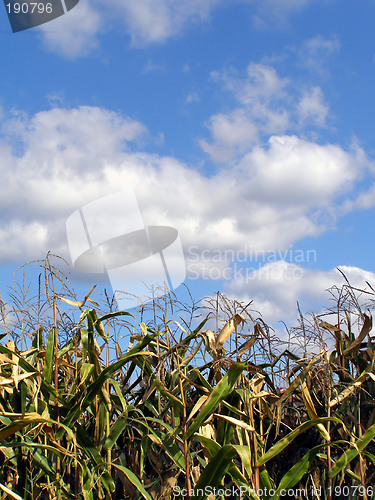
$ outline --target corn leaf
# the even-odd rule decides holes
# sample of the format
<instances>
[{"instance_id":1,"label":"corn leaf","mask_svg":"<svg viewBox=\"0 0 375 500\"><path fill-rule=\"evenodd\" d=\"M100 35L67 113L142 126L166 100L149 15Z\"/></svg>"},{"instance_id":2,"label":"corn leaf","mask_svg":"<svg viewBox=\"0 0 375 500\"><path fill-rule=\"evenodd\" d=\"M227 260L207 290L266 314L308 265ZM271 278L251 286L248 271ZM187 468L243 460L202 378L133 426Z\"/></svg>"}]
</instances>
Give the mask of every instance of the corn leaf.
<instances>
[{"instance_id":1,"label":"corn leaf","mask_svg":"<svg viewBox=\"0 0 375 500\"><path fill-rule=\"evenodd\" d=\"M245 363L235 363L228 371L224 377L223 377L209 396L207 400L202 407L198 415L187 430L185 438L188 439L216 409L222 400L228 396L232 391L240 375L245 367Z\"/></svg>"}]
</instances>

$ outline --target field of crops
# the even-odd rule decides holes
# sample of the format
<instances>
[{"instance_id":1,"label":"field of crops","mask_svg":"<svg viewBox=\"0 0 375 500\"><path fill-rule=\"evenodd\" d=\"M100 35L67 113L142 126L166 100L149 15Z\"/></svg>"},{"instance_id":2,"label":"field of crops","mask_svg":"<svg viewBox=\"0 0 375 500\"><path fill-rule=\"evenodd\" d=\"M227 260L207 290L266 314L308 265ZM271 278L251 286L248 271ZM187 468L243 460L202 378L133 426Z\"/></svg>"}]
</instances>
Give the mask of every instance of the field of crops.
<instances>
[{"instance_id":1,"label":"field of crops","mask_svg":"<svg viewBox=\"0 0 375 500\"><path fill-rule=\"evenodd\" d=\"M252 499L305 498L372 498L375 473L375 349L370 311L363 312L357 300L359 292L348 284L336 293L334 322L312 315L309 321L301 317L299 329L288 331L289 337L280 340L251 307L227 299L220 294L204 303L181 304L170 295L154 301L134 315L118 311L108 296L99 302L93 289L82 301L77 300L66 276L46 258L33 297L24 281L16 286L10 302L1 304L0 387L0 487L2 498L21 499L189 499L240 498Z\"/></svg>"}]
</instances>

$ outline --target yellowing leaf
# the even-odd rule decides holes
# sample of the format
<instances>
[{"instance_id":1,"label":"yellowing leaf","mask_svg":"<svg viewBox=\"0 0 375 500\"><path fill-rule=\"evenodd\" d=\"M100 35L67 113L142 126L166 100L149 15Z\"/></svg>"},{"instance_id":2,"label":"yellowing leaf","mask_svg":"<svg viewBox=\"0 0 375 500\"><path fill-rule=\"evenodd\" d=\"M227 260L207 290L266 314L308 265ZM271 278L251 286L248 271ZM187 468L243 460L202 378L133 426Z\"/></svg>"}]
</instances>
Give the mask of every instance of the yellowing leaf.
<instances>
[{"instance_id":1,"label":"yellowing leaf","mask_svg":"<svg viewBox=\"0 0 375 500\"><path fill-rule=\"evenodd\" d=\"M206 401L208 398L208 396L204 395L202 395L194 406L187 420L188 421L197 413Z\"/></svg>"},{"instance_id":2,"label":"yellowing leaf","mask_svg":"<svg viewBox=\"0 0 375 500\"><path fill-rule=\"evenodd\" d=\"M218 348L223 346L226 341L234 331L240 323L246 322L245 321L245 317L243 315L237 314L227 322L222 329L218 335L216 342L216 345Z\"/></svg>"},{"instance_id":3,"label":"yellowing leaf","mask_svg":"<svg viewBox=\"0 0 375 500\"><path fill-rule=\"evenodd\" d=\"M31 377L35 375L37 373L35 372L31 373L21 374L18 375L16 380L13 378L5 378L0 376L0 386L5 386L12 385L14 384L17 388L16 381L17 383L18 385L18 382Z\"/></svg>"},{"instance_id":4,"label":"yellowing leaf","mask_svg":"<svg viewBox=\"0 0 375 500\"><path fill-rule=\"evenodd\" d=\"M252 432L256 430L251 426L247 424L244 422L232 417L225 415L218 414L214 413L214 416L240 427L244 429Z\"/></svg>"},{"instance_id":5,"label":"yellowing leaf","mask_svg":"<svg viewBox=\"0 0 375 500\"><path fill-rule=\"evenodd\" d=\"M11 499L18 500L23 500L23 498L19 496L19 495L12 491L7 487L4 485L0 483L0 489L6 493Z\"/></svg>"},{"instance_id":6,"label":"yellowing leaf","mask_svg":"<svg viewBox=\"0 0 375 500\"><path fill-rule=\"evenodd\" d=\"M96 287L96 285L94 285L94 286L90 291L85 297L83 301L76 301L60 296L58 296L59 299L68 304L79 308L84 306L83 305L87 302L85 301L89 301L98 307L100 306L95 302L90 299L89 298L89 297Z\"/></svg>"}]
</instances>

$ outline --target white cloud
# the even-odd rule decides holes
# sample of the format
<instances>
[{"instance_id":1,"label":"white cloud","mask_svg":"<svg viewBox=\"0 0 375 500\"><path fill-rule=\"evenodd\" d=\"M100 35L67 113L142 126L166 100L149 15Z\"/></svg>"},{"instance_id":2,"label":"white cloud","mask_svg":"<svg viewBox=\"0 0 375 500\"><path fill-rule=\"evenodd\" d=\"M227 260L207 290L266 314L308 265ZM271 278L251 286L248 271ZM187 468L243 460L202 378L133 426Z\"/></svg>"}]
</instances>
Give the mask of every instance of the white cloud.
<instances>
[{"instance_id":1,"label":"white cloud","mask_svg":"<svg viewBox=\"0 0 375 500\"><path fill-rule=\"evenodd\" d=\"M288 79L280 76L272 66L252 62L247 67L245 76L241 76L235 69L213 72L212 76L215 81L230 93L239 105L232 110L215 114L208 120L206 125L211 135L212 140L201 139L200 144L203 149L214 161L226 163L231 161L252 150L257 143L262 143L271 135L278 135L293 131L300 133L306 128L310 131L313 126L315 137L319 129L327 127L329 112L329 107L324 98L321 87L301 88L298 82L292 82Z\"/></svg>"},{"instance_id":2,"label":"white cloud","mask_svg":"<svg viewBox=\"0 0 375 500\"><path fill-rule=\"evenodd\" d=\"M331 57L340 50L341 43L337 35L333 35L329 38L325 38L321 34L307 40L299 47L296 50L299 55L301 65L314 72L324 75L327 73L327 64Z\"/></svg>"},{"instance_id":3,"label":"white cloud","mask_svg":"<svg viewBox=\"0 0 375 500\"><path fill-rule=\"evenodd\" d=\"M311 123L317 126L321 127L325 127L329 111L329 107L324 101L324 97L321 88L317 87L313 87L310 91L305 91L297 105L297 114L299 117L300 124L307 124Z\"/></svg>"},{"instance_id":4,"label":"white cloud","mask_svg":"<svg viewBox=\"0 0 375 500\"><path fill-rule=\"evenodd\" d=\"M87 0L80 0L76 7L64 15L48 23L41 25L39 28L43 36L44 43L48 50L57 52L70 59L73 59L79 56L83 56L89 53L98 46L98 35L102 28L101 16L99 11Z\"/></svg>"},{"instance_id":5,"label":"white cloud","mask_svg":"<svg viewBox=\"0 0 375 500\"><path fill-rule=\"evenodd\" d=\"M218 72L216 71L212 73L213 79L223 84L225 88L233 92L235 96L241 104L250 105L256 102L268 103L276 98L278 99L290 81L285 78L280 78L276 71L272 66L251 62L246 69L246 74L245 78L241 78L235 70Z\"/></svg>"},{"instance_id":6,"label":"white cloud","mask_svg":"<svg viewBox=\"0 0 375 500\"><path fill-rule=\"evenodd\" d=\"M210 144L206 140L201 140L200 144L203 150L211 156L215 161L222 162L228 162L235 156L244 152L252 145L256 144L259 140L257 127L254 123L243 109L236 109L231 112L226 114L220 113L211 117L207 125L211 132L214 142Z\"/></svg>"},{"instance_id":7,"label":"white cloud","mask_svg":"<svg viewBox=\"0 0 375 500\"><path fill-rule=\"evenodd\" d=\"M147 74L157 72L164 71L165 69L165 67L163 65L152 62L153 61L149 59L144 67L142 71L143 74Z\"/></svg>"},{"instance_id":8,"label":"white cloud","mask_svg":"<svg viewBox=\"0 0 375 500\"><path fill-rule=\"evenodd\" d=\"M343 214L350 212L357 209L363 210L372 209L375 205L375 184L373 183L369 188L359 193L359 194L354 200L352 199L346 200L343 204L340 211Z\"/></svg>"},{"instance_id":9,"label":"white cloud","mask_svg":"<svg viewBox=\"0 0 375 500\"><path fill-rule=\"evenodd\" d=\"M109 30L119 28L129 35L132 47L165 42L171 37L180 35L190 26L195 24L209 21L211 14L219 7L232 8L223 0L191 0L187 1L163 0L112 0L109 4L107 0L80 0L79 4L66 14L39 28L48 50L55 51L68 58L73 58L83 56L89 53L99 45L99 35ZM278 24L286 18L288 14L305 7L317 0L285 0L281 2L277 0L236 0L237 5L242 3L249 4L250 13L256 13L253 18L258 20L258 24L265 26L269 20L277 20Z\"/></svg>"},{"instance_id":10,"label":"white cloud","mask_svg":"<svg viewBox=\"0 0 375 500\"><path fill-rule=\"evenodd\" d=\"M20 248L24 248L26 261L52 250L59 254L65 246L65 221L72 211L89 201L122 189L133 188L137 194L147 223L172 225L180 231L184 246L197 245L201 248L242 248L244 241L249 242L257 250L285 248L300 238L317 235L328 227L326 222L318 217L317 211L332 212L337 197L341 196L355 184L355 177L362 167L358 152L345 152L340 147L331 145L321 146L293 136L272 137L266 147L256 147L235 164L219 170L210 178L176 159L132 151L131 143L144 134L145 128L142 124L104 109L84 106L73 109L55 109L38 113L30 118L22 115L3 121L2 127L4 136L0 144L2 154L0 198L1 211L0 230L9 231L13 243L1 247L0 258L10 260ZM30 227L40 227L33 236Z\"/></svg>"},{"instance_id":11,"label":"white cloud","mask_svg":"<svg viewBox=\"0 0 375 500\"><path fill-rule=\"evenodd\" d=\"M107 26L114 25L114 19L122 24L130 37L132 46L140 46L155 43L160 43L175 35L180 34L188 25L205 21L209 18L211 11L224 0L189 0L189 2L176 2L172 0L123 0L113 0L109 5L107 0L94 0L90 5L89 13L95 12L96 17L100 16L102 22L96 26L95 33ZM92 39L92 30L86 29L87 33L82 35ZM80 0L88 10L89 4L88 0ZM77 16L74 8L72 12Z\"/></svg>"},{"instance_id":12,"label":"white cloud","mask_svg":"<svg viewBox=\"0 0 375 500\"><path fill-rule=\"evenodd\" d=\"M289 207L305 209L331 203L338 195L348 191L361 171L358 162L352 163L353 156L345 152L338 146L330 145L322 146L299 138L295 136L280 136L270 138L270 145L268 150L258 147L241 160L239 167L242 172L248 172L249 178L247 187L251 190L255 199L272 199L276 203Z\"/></svg>"},{"instance_id":13,"label":"white cloud","mask_svg":"<svg viewBox=\"0 0 375 500\"><path fill-rule=\"evenodd\" d=\"M111 193L133 188L137 196L145 223L149 225L168 225L178 229L185 251L189 278L205 276L225 279L227 284L224 291L240 299L254 299L254 307L262 312L267 322L295 320L296 300L301 300L305 310L316 304L322 304L324 290L338 282L336 271L316 272L281 261L268 263L249 277L236 273L227 278L227 267L231 264L230 250L250 256L266 251L283 251L305 236L316 236L330 226L317 215L334 212L338 198L351 194L365 161L363 153L357 146L350 153L335 145L320 145L292 136L272 136L266 146L257 146L229 167L221 168L209 179L199 171L174 158L134 151L134 143L147 129L138 122L101 108L83 106L75 109L52 109L28 117L24 115L2 119L0 204L0 258L3 263L44 257L49 250L69 260L65 230L66 219L73 211L89 202ZM345 268L345 272L353 284L362 286L365 278L374 284L374 275L356 268Z\"/></svg>"},{"instance_id":14,"label":"white cloud","mask_svg":"<svg viewBox=\"0 0 375 500\"><path fill-rule=\"evenodd\" d=\"M182 32L187 25L207 20L212 10L224 0L189 0L189 2L177 2L170 0L112 0L109 5L108 0L80 0L79 4L66 14L40 27L44 42L48 50L55 51L68 58L74 58L86 55L99 45L99 35L117 26L121 26L123 31L127 32L133 46L138 46L163 42L169 38Z\"/></svg>"},{"instance_id":15,"label":"white cloud","mask_svg":"<svg viewBox=\"0 0 375 500\"><path fill-rule=\"evenodd\" d=\"M260 311L264 320L270 324L276 325L278 321L283 321L290 326L297 325L297 301L299 302L302 312L319 314L334 305L331 301L332 296L326 291L335 285L340 287L346 283L342 275L336 268L326 271L313 271L283 260L279 260L275 262L270 262L255 270L246 276L244 271L239 278L234 280L225 288L225 292L239 300L246 302L253 300L252 308ZM375 274L356 267L346 266L338 266L345 275L352 286L363 290L367 288L366 281L375 286ZM363 304L368 301L369 296L362 296Z\"/></svg>"},{"instance_id":16,"label":"white cloud","mask_svg":"<svg viewBox=\"0 0 375 500\"><path fill-rule=\"evenodd\" d=\"M106 187L102 185L103 175L103 165L110 159L115 162L119 154L127 149L127 143L136 139L145 132L145 127L138 122L109 111L98 108L84 106L70 110L58 108L35 114L31 119L24 116L12 117L2 123L2 131L4 135L1 145L4 161L0 168L3 181L0 191L1 195L0 206L2 207L1 228L14 235L14 245L2 245L3 259L11 259L15 252L25 251L25 258L28 259L27 251L33 246L35 252L48 250L54 242L61 249L63 233L63 225L60 217L68 215L66 212L81 202L82 197L99 196ZM28 230L33 224L44 225L44 231L37 230L28 245L24 240L34 233ZM22 226L26 230L22 237Z\"/></svg>"},{"instance_id":17,"label":"white cloud","mask_svg":"<svg viewBox=\"0 0 375 500\"><path fill-rule=\"evenodd\" d=\"M251 149L260 140L260 136L284 133L289 127L290 115L283 102L287 97L286 89L289 83L288 79L279 77L275 69L270 66L252 62L248 65L244 79L233 69L229 71L213 72L211 77L232 94L241 106L231 111L214 115L207 121L207 127L210 131L213 141L201 140L200 144L204 151L209 154L214 161L226 163Z\"/></svg>"}]
</instances>

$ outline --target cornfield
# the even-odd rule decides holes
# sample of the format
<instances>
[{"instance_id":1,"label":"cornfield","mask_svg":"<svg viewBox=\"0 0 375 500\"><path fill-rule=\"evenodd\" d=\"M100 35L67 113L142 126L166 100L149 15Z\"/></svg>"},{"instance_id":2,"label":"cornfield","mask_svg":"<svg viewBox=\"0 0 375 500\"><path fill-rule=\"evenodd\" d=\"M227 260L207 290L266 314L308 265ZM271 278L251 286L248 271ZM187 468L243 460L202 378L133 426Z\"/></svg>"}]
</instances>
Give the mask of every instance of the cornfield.
<instances>
[{"instance_id":1,"label":"cornfield","mask_svg":"<svg viewBox=\"0 0 375 500\"><path fill-rule=\"evenodd\" d=\"M1 302L0 389L0 487L2 498L19 499L192 499L240 498L256 500L287 498L333 499L337 498L372 499L375 474L375 348L370 310L362 311L357 296L366 293L370 301L374 293L370 285L367 291L355 290L348 283L335 294L335 307L330 313L331 323L314 314L308 322L301 314L300 326L281 341L250 307L219 295L204 303L182 304L172 295L151 302L134 314L118 311L111 297L96 299L94 289L81 301L77 299L67 277L48 258L42 263L36 295L31 297L25 280L13 289L9 303Z\"/></svg>"}]
</instances>

